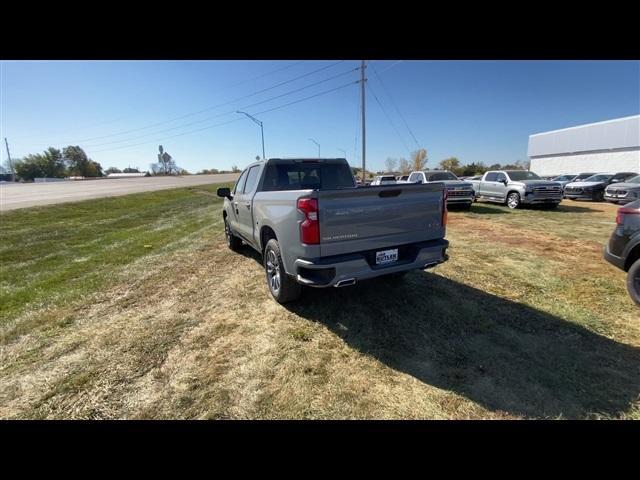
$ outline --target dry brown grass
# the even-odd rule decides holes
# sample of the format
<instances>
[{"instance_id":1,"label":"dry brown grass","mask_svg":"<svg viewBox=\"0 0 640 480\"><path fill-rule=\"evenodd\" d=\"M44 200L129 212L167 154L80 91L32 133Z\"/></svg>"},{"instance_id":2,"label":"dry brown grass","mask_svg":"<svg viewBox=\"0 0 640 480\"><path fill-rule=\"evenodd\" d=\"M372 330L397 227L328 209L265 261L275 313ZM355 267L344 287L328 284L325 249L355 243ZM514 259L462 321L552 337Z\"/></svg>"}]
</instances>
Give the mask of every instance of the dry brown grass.
<instances>
[{"instance_id":1,"label":"dry brown grass","mask_svg":"<svg viewBox=\"0 0 640 480\"><path fill-rule=\"evenodd\" d=\"M603 263L597 241L565 238L562 232L544 232L539 220L523 239L515 239L506 216L450 213L451 260L432 273L413 272L399 285L381 279L341 290L307 292L302 302L286 308L275 303L268 294L257 253L232 254L224 245L220 222L191 234L189 241L171 253L147 256L128 264L108 290L98 291L71 305L28 310L16 322L24 327L21 335L2 346L0 377L0 418L23 418L536 418L637 417L640 386L640 334L637 315L622 286L623 274ZM581 215L584 219L609 215L604 211ZM523 211L533 218L548 212ZM603 296L612 304L592 301Z\"/></svg>"}]
</instances>

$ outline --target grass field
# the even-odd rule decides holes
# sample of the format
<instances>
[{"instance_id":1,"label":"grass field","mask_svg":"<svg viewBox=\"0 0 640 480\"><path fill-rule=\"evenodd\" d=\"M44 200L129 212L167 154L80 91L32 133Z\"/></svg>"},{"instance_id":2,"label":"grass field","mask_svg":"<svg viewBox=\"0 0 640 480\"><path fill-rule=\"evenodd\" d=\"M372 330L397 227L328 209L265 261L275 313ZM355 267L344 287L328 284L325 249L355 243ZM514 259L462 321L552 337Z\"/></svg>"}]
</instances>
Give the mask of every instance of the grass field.
<instances>
[{"instance_id":1,"label":"grass field","mask_svg":"<svg viewBox=\"0 0 640 480\"><path fill-rule=\"evenodd\" d=\"M626 294L623 273L602 260L602 248L613 228L616 206L566 201L557 211L510 210L500 206L475 203L471 211L449 213L450 261L428 272L412 272L400 283L379 279L342 289L306 291L302 301L287 307L276 304L268 293L258 256L248 249L240 255L225 248L219 201L214 186L179 189L9 212L0 215L1 311L0 418L640 418L640 314Z\"/></svg>"}]
</instances>

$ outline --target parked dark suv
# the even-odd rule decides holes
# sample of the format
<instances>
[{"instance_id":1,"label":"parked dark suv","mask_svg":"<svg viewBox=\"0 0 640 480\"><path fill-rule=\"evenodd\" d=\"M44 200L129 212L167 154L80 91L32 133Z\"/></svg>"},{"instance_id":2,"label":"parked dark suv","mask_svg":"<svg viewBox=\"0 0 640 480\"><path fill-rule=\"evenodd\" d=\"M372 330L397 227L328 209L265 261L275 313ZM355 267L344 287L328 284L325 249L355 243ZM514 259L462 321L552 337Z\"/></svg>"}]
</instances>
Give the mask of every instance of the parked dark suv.
<instances>
[{"instance_id":1,"label":"parked dark suv","mask_svg":"<svg viewBox=\"0 0 640 480\"><path fill-rule=\"evenodd\" d=\"M639 174L632 172L620 172L618 173L602 173L596 174L580 182L572 182L565 185L564 192L564 197L574 200L581 199L587 200L604 201L605 190L608 185L615 183L621 183Z\"/></svg>"},{"instance_id":2,"label":"parked dark suv","mask_svg":"<svg viewBox=\"0 0 640 480\"><path fill-rule=\"evenodd\" d=\"M630 295L634 302L640 306L640 200L638 200L618 209L616 220L616 227L610 238L608 245L605 247L604 258L617 267L628 272L627 277L627 287Z\"/></svg>"}]
</instances>

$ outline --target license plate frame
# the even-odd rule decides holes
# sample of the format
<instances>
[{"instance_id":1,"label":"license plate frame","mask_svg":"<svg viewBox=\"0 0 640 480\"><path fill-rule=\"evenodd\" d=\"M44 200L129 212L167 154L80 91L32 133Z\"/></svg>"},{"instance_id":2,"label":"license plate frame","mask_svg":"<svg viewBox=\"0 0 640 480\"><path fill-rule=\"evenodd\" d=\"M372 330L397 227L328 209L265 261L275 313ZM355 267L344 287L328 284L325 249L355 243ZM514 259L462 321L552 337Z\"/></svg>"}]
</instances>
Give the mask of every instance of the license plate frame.
<instances>
[{"instance_id":1,"label":"license plate frame","mask_svg":"<svg viewBox=\"0 0 640 480\"><path fill-rule=\"evenodd\" d=\"M398 261L398 248L393 249L389 249L378 251L376 251L375 255L376 265L384 265L394 263Z\"/></svg>"}]
</instances>

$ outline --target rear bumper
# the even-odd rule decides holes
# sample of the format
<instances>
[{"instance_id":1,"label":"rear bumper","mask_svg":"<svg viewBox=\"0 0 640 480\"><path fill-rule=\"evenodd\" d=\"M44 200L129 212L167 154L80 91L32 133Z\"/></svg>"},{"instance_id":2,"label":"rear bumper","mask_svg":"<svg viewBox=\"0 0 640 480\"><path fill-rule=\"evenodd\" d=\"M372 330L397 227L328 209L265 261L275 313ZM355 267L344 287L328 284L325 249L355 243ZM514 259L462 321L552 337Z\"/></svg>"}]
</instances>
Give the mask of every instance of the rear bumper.
<instances>
[{"instance_id":1,"label":"rear bumper","mask_svg":"<svg viewBox=\"0 0 640 480\"><path fill-rule=\"evenodd\" d=\"M444 262L448 259L446 252L449 242L443 239L397 246L390 246L383 249L399 248L399 259L392 264L384 265L375 265L375 250L315 259L299 259L295 261L295 277L298 282L303 285L322 288L336 286L340 284L352 284L359 281L384 275L412 270L429 268Z\"/></svg>"},{"instance_id":2,"label":"rear bumper","mask_svg":"<svg viewBox=\"0 0 640 480\"><path fill-rule=\"evenodd\" d=\"M609 245L607 244L604 249L604 259L618 268L624 271L625 258L614 255L609 249Z\"/></svg>"}]
</instances>

